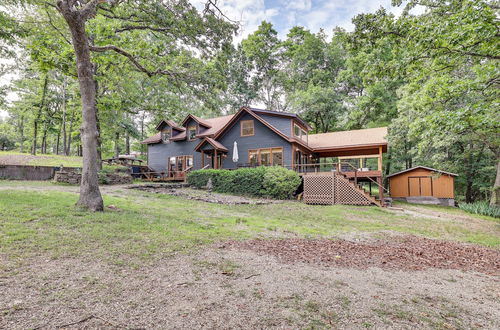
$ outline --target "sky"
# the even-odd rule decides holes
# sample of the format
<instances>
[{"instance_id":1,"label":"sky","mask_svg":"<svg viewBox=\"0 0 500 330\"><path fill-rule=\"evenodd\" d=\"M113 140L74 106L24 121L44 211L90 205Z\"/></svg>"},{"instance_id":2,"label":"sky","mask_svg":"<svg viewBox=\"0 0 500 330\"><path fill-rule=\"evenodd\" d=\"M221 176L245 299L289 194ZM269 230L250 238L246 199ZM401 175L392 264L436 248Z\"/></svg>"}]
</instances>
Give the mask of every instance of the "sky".
<instances>
[{"instance_id":1,"label":"sky","mask_svg":"<svg viewBox=\"0 0 500 330\"><path fill-rule=\"evenodd\" d=\"M361 13L374 12L382 6L394 14L399 15L402 11L402 7L391 7L391 0L270 0L219 0L218 5L226 15L230 18L240 22L242 26L241 32L236 41L238 41L244 38L249 34L256 30L260 23L264 20L272 22L275 28L279 33L280 37L284 38L290 28L296 25L300 25L305 27L313 32L318 32L320 28L323 28L327 34L331 34L334 27L339 26L351 32L354 27L351 21L354 16ZM197 6L202 6L206 0L190 0Z\"/></svg>"},{"instance_id":2,"label":"sky","mask_svg":"<svg viewBox=\"0 0 500 330\"><path fill-rule=\"evenodd\" d=\"M240 23L241 29L234 42L239 42L258 28L259 24L264 20L271 22L281 38L285 38L290 28L299 24L314 32L318 32L321 28L330 36L334 27L339 26L349 31L353 30L352 18L358 14L374 12L382 6L390 12L398 15L402 12L402 8L391 6L391 0L275 0L217 0L218 5L227 17ZM8 84L15 75L7 75L0 78L0 85ZM197 8L202 9L207 0L190 0ZM0 110L0 118L7 115ZM8 99L16 99L13 94Z\"/></svg>"}]
</instances>

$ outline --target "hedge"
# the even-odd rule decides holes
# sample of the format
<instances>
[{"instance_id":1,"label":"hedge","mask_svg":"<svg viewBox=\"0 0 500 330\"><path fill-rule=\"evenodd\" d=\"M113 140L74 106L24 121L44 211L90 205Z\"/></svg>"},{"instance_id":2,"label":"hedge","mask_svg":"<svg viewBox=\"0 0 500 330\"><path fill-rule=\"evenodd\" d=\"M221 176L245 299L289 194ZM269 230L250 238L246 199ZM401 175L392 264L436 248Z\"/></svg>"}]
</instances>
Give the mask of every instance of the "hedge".
<instances>
[{"instance_id":1,"label":"hedge","mask_svg":"<svg viewBox=\"0 0 500 330\"><path fill-rule=\"evenodd\" d=\"M212 182L213 191L217 192L226 193L283 199L291 198L302 181L296 172L277 166L273 167L242 168L235 170L216 170L212 169L206 170L196 170L189 173L187 181L193 186L198 188L202 188L206 187L209 179L211 178Z\"/></svg>"}]
</instances>

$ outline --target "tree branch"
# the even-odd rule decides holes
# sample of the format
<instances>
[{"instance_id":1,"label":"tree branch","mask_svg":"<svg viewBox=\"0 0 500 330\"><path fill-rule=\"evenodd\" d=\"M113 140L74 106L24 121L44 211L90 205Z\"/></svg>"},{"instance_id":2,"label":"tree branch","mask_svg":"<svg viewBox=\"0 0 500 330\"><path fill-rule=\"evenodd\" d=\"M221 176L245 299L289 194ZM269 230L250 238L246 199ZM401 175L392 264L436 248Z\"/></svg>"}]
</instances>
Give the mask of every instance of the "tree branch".
<instances>
[{"instance_id":1,"label":"tree branch","mask_svg":"<svg viewBox=\"0 0 500 330\"><path fill-rule=\"evenodd\" d=\"M166 70L158 69L154 71L147 70L143 65L141 65L138 61L133 55L118 47L113 45L100 46L102 47L94 46L90 46L90 51L100 52L113 51L129 59L136 68L140 71L147 74L150 77L157 75L161 75L176 76L176 73Z\"/></svg>"}]
</instances>

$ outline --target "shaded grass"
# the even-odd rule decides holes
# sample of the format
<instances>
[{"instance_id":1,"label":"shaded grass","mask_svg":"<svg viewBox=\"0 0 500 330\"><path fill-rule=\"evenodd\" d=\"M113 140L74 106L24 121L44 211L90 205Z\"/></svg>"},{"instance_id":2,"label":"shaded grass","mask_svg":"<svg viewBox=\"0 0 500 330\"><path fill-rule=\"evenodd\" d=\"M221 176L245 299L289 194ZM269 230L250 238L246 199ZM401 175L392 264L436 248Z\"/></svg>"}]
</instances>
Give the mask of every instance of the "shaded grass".
<instances>
[{"instance_id":1,"label":"shaded grass","mask_svg":"<svg viewBox=\"0 0 500 330\"><path fill-rule=\"evenodd\" d=\"M82 167L82 157L74 156L68 156L48 154L39 155L33 156L27 153L22 153L14 151L0 151L0 158L4 157L13 156L26 156L26 161L19 164L20 165L26 165L49 166L60 166L61 164L67 167Z\"/></svg>"},{"instance_id":2,"label":"shaded grass","mask_svg":"<svg viewBox=\"0 0 500 330\"><path fill-rule=\"evenodd\" d=\"M222 205L189 200L178 197L127 190L121 197L104 196L105 204L116 207L99 213L92 213L80 210L74 206L78 197L75 193L56 191L41 192L12 190L0 190L0 253L15 259L20 259L39 254L47 254L53 257L79 256L100 257L114 263L128 263L132 260L154 260L174 253L191 250L220 240L277 237L302 237L306 238L331 237L345 233L379 232L387 230L436 238L443 238L492 246L499 246L500 242L498 226L491 230L493 223L486 221L483 229L471 229L460 223L442 222L438 220L417 218L392 213L377 207L329 206L311 206L296 202L262 205Z\"/></svg>"}]
</instances>

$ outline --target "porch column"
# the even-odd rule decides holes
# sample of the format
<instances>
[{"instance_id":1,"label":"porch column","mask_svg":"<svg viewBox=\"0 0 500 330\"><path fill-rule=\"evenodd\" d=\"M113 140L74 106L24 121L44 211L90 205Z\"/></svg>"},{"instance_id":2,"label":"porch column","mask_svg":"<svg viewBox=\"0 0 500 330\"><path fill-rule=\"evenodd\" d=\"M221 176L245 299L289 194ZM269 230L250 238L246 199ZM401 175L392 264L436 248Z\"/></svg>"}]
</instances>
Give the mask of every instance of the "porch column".
<instances>
[{"instance_id":1,"label":"porch column","mask_svg":"<svg viewBox=\"0 0 500 330\"><path fill-rule=\"evenodd\" d=\"M382 146L380 146L379 149L378 164L378 171L382 172Z\"/></svg>"},{"instance_id":2,"label":"porch column","mask_svg":"<svg viewBox=\"0 0 500 330\"><path fill-rule=\"evenodd\" d=\"M214 169L218 169L217 153L217 151L218 150L214 149Z\"/></svg>"},{"instance_id":3,"label":"porch column","mask_svg":"<svg viewBox=\"0 0 500 330\"><path fill-rule=\"evenodd\" d=\"M205 158L204 154L204 150L202 148L201 153L201 168L204 168L205 164L204 166L204 156Z\"/></svg>"}]
</instances>

